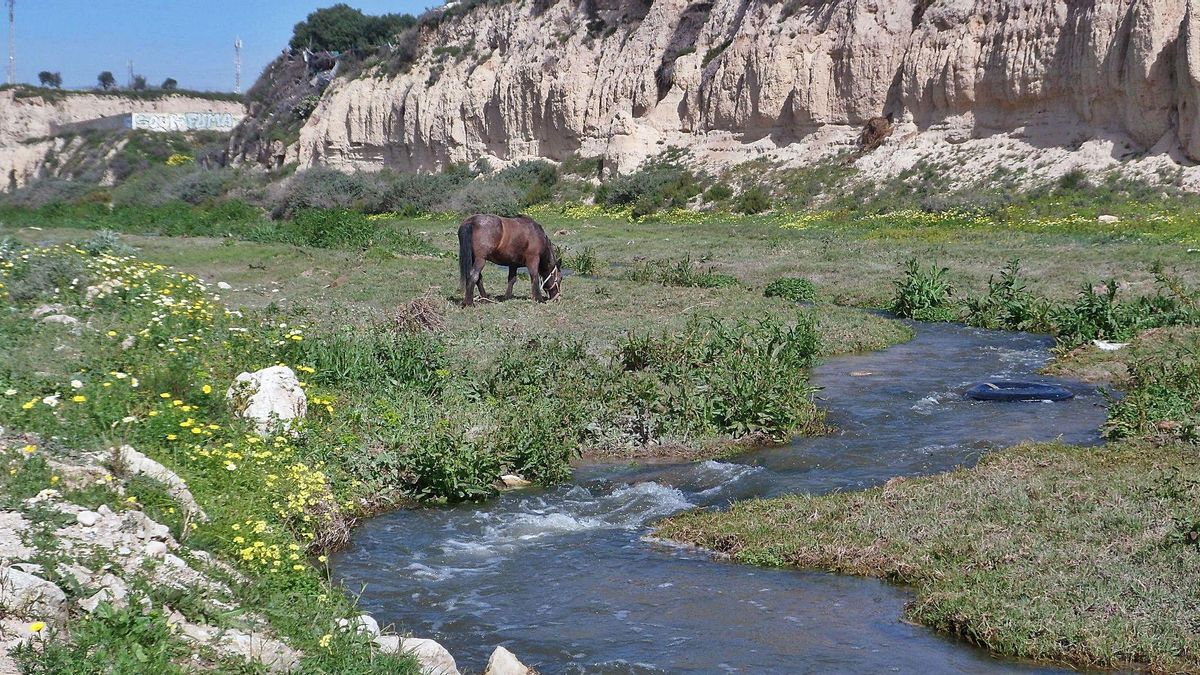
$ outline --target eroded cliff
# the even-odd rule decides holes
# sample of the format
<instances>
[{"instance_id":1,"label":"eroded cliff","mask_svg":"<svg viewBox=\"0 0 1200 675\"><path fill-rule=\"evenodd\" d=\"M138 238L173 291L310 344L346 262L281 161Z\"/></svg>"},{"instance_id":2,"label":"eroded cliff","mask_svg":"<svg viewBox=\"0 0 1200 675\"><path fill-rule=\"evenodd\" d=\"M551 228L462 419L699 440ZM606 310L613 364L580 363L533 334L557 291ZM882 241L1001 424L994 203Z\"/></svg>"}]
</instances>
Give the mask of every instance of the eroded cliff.
<instances>
[{"instance_id":1,"label":"eroded cliff","mask_svg":"<svg viewBox=\"0 0 1200 675\"><path fill-rule=\"evenodd\" d=\"M382 66L332 82L288 154L303 167L319 164L345 169L435 170L449 163L486 157L500 163L531 157L604 156L610 167L624 172L669 145L690 146L701 160L726 162L766 155L785 161L805 161L852 146L862 125L871 117L893 112L898 131L867 164L883 170L944 153L962 142L1025 162L1034 153L1049 153L1051 161L1104 162L1144 158L1149 153L1178 163L1200 158L1200 0L713 0L523 0L483 4L461 15L425 25L416 61L394 77Z\"/></svg>"}]
</instances>

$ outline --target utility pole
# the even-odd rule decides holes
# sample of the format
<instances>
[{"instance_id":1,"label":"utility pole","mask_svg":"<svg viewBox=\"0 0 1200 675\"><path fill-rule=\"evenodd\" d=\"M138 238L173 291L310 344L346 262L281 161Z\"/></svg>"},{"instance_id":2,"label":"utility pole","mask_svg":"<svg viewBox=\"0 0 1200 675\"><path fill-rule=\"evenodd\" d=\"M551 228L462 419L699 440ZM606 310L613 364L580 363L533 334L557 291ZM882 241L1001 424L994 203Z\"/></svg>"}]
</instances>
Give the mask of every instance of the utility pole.
<instances>
[{"instance_id":1,"label":"utility pole","mask_svg":"<svg viewBox=\"0 0 1200 675\"><path fill-rule=\"evenodd\" d=\"M234 66L235 64L235 71L234 94L241 94L241 79L242 57L241 53L243 44L239 36L235 38L234 46L235 52Z\"/></svg>"},{"instance_id":2,"label":"utility pole","mask_svg":"<svg viewBox=\"0 0 1200 675\"><path fill-rule=\"evenodd\" d=\"M129 59L127 65L128 69L127 84L127 89L132 89L133 85L134 71L134 63L132 59Z\"/></svg>"},{"instance_id":3,"label":"utility pole","mask_svg":"<svg viewBox=\"0 0 1200 675\"><path fill-rule=\"evenodd\" d=\"M15 0L7 0L9 29L8 44L7 83L14 86L16 82L15 53Z\"/></svg>"}]
</instances>

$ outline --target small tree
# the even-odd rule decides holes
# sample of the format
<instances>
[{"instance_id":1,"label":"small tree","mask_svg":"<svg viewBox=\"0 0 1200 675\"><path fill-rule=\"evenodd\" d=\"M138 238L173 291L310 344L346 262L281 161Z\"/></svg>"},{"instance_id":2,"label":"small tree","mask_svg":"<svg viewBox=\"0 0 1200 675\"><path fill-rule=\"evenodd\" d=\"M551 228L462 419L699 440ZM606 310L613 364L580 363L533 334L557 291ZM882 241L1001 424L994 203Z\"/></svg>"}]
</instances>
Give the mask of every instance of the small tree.
<instances>
[{"instance_id":1,"label":"small tree","mask_svg":"<svg viewBox=\"0 0 1200 675\"><path fill-rule=\"evenodd\" d=\"M137 91L144 91L147 86L146 78L142 75L134 75L131 85L132 90Z\"/></svg>"},{"instance_id":2,"label":"small tree","mask_svg":"<svg viewBox=\"0 0 1200 675\"><path fill-rule=\"evenodd\" d=\"M60 88L62 83L62 78L60 72L41 71L38 76L41 86L46 87Z\"/></svg>"},{"instance_id":3,"label":"small tree","mask_svg":"<svg viewBox=\"0 0 1200 675\"><path fill-rule=\"evenodd\" d=\"M175 91L178 87L178 82L173 78L168 77L162 82L161 89L168 91Z\"/></svg>"},{"instance_id":4,"label":"small tree","mask_svg":"<svg viewBox=\"0 0 1200 675\"><path fill-rule=\"evenodd\" d=\"M98 76L98 82L100 87L105 90L109 90L116 86L115 78L111 71L102 71Z\"/></svg>"}]
</instances>

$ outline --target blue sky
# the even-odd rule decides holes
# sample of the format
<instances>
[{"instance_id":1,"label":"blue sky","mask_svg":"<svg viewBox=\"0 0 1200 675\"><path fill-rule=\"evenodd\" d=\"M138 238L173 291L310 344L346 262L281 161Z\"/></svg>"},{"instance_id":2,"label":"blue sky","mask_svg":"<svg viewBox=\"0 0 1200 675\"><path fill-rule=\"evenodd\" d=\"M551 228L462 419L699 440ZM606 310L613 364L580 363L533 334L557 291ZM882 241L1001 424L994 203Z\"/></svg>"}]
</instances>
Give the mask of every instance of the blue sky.
<instances>
[{"instance_id":1,"label":"blue sky","mask_svg":"<svg viewBox=\"0 0 1200 675\"><path fill-rule=\"evenodd\" d=\"M98 72L111 70L122 85L127 80L127 60L134 60L134 70L155 85L173 76L182 88L229 91L233 88L233 41L239 34L243 42L242 90L249 88L265 65L285 47L294 25L314 9L335 4L338 0L319 2L299 0L16 0L17 81L36 83L38 71L61 71L66 88L94 86ZM427 7L443 4L438 0L350 0L346 3L372 15L393 12L418 13ZM5 24L0 32L0 57L6 64L9 35ZM5 71L0 69L0 83Z\"/></svg>"}]
</instances>

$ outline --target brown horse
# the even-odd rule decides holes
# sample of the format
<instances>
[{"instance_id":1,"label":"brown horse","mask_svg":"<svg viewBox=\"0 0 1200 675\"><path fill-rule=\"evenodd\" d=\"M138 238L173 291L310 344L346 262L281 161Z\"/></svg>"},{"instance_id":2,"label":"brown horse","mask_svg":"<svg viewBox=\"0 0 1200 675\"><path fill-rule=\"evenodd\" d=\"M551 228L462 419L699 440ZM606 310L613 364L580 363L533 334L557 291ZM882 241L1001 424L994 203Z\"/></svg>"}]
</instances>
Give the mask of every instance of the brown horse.
<instances>
[{"instance_id":1,"label":"brown horse","mask_svg":"<svg viewBox=\"0 0 1200 675\"><path fill-rule=\"evenodd\" d=\"M557 298L560 292L562 276L552 244L541 226L528 216L504 217L488 214L477 214L465 220L458 230L460 274L464 306L472 306L477 285L481 299L491 300L482 283L482 270L487 261L508 267L508 286L504 299L511 299L519 267L525 266L531 276L532 298L538 302Z\"/></svg>"}]
</instances>

